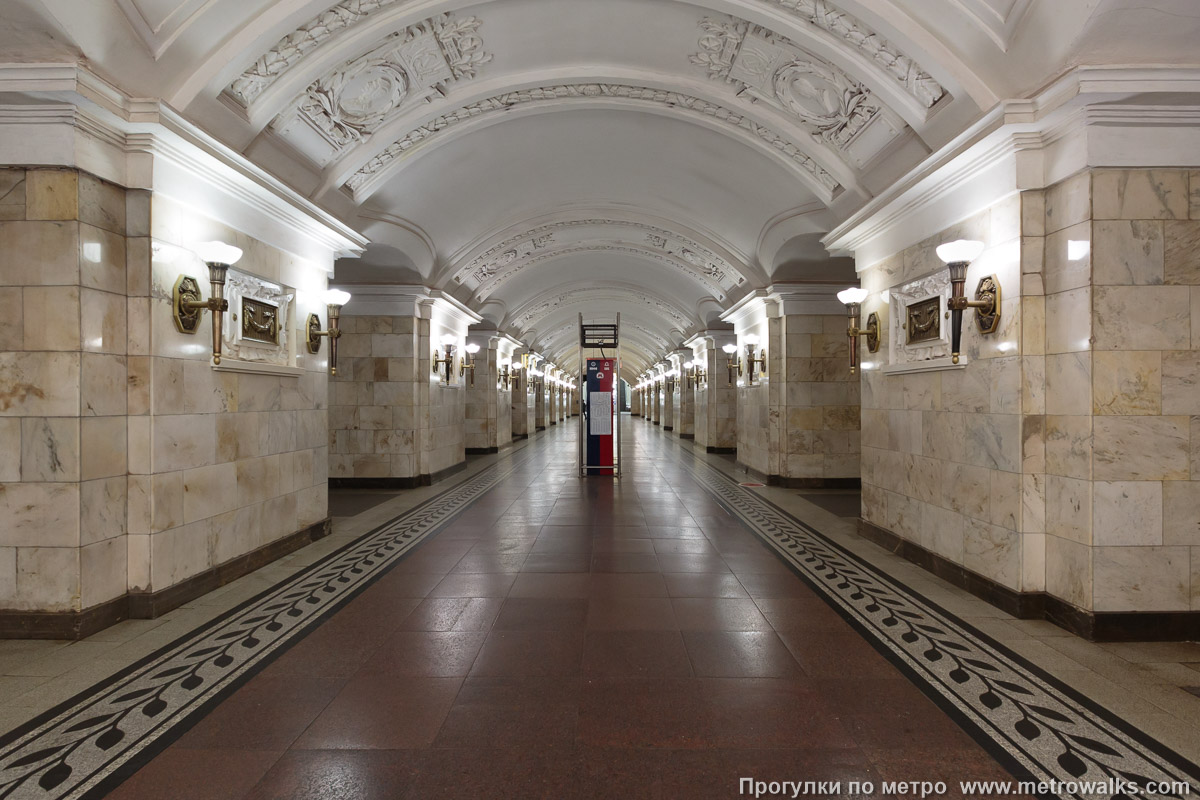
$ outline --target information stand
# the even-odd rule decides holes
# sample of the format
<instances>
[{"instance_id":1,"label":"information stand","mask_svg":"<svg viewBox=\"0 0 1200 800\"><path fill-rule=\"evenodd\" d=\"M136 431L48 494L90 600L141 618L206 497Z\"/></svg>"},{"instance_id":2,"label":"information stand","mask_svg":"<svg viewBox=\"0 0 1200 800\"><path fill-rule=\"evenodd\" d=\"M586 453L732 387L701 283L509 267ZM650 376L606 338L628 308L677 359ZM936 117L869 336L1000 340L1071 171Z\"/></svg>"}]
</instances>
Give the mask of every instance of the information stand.
<instances>
[{"instance_id":1,"label":"information stand","mask_svg":"<svg viewBox=\"0 0 1200 800\"><path fill-rule=\"evenodd\" d=\"M614 373L616 365L615 359L588 359L586 363L586 388L587 392L586 409L586 446L585 450L587 474L598 475L613 475L613 470L599 465L614 465L613 431L614 405Z\"/></svg>"},{"instance_id":2,"label":"information stand","mask_svg":"<svg viewBox=\"0 0 1200 800\"><path fill-rule=\"evenodd\" d=\"M618 313L615 323L585 323L580 313L580 363L584 370L579 397L580 424L578 428L579 450L579 471L581 476L620 476L620 417L618 393L620 385L619 328L620 318Z\"/></svg>"}]
</instances>

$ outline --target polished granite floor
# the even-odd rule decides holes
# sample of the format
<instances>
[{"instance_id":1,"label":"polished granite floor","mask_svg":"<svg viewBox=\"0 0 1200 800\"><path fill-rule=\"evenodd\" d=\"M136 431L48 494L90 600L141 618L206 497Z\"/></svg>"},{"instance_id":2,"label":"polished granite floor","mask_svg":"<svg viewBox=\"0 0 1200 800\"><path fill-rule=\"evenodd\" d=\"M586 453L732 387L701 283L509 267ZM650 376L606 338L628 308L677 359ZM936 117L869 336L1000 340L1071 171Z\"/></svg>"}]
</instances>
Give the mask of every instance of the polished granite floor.
<instances>
[{"instance_id":1,"label":"polished granite floor","mask_svg":"<svg viewBox=\"0 0 1200 800\"><path fill-rule=\"evenodd\" d=\"M1005 780L1014 762L996 734L967 723L949 694L881 640L810 573L784 561L767 545L772 514L799 532L802 516L826 529L838 528L840 507L823 510L790 491L740 489L687 446L640 420L625 419L626 475L620 480L574 478L574 424L557 426L508 452L474 462L464 478L365 507L335 527L335 536L163 621L132 621L109 637L57 648L39 661L121 653L105 666L77 666L62 674L93 683L116 669L123 670L6 737L0 767L5 797L246 798L738 797L741 777L764 781L840 781L844 797L851 781L946 781L955 797L959 780ZM955 647L986 645L1006 660L1021 651L1013 678L1036 691L1055 682L1092 683L1102 704L1161 696L1155 711L1128 710L1182 753L1192 741L1185 702L1131 682L1111 700L1098 688L1101 674L1120 680L1101 663L1085 675L1079 663L1109 651L1001 614L851 536L833 558L852 567L858 551L938 600L944 621L964 632ZM1172 767L1104 716L1081 707L1079 720L1131 753L1131 763ZM288 599L313 605L315 616L290 632L264 617L258 609L283 609ZM1187 644L1117 650L1133 661L1197 660ZM199 656L237 639L246 660L222 673ZM84 727L107 716L124 719L125 743L84 750L114 734ZM68 740L78 745L71 779L51 748ZM153 685L162 724L145 724ZM191 665L193 684L177 684L179 665ZM1062 755L1029 751L1033 767ZM811 541L807 553L819 556L830 540ZM782 506L758 507L758 497L773 497ZM42 709L63 695L42 694Z\"/></svg>"},{"instance_id":2,"label":"polished granite floor","mask_svg":"<svg viewBox=\"0 0 1200 800\"><path fill-rule=\"evenodd\" d=\"M629 427L624 478L577 480L572 476L573 438L562 435L539 444L540 452L313 632L290 648L110 795L119 798L143 798L736 797L740 776L772 780L986 779L1007 777L1005 770L715 501L701 497L690 474L654 457L670 440L646 427Z\"/></svg>"}]
</instances>

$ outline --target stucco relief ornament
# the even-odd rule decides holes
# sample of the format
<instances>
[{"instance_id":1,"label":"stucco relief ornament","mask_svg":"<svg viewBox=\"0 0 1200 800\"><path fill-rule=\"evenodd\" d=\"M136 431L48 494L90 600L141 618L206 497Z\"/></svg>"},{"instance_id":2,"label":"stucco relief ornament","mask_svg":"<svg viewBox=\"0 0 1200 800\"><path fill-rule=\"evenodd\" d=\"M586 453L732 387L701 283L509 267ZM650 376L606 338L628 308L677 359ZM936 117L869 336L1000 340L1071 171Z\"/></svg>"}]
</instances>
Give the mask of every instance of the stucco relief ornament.
<instances>
[{"instance_id":1,"label":"stucco relief ornament","mask_svg":"<svg viewBox=\"0 0 1200 800\"><path fill-rule=\"evenodd\" d=\"M310 86L300 110L319 124L337 145L342 146L356 142L381 122L394 109L402 103L408 93L408 82L403 68L384 59L373 59L353 65L345 70L340 70Z\"/></svg>"},{"instance_id":2,"label":"stucco relief ornament","mask_svg":"<svg viewBox=\"0 0 1200 800\"><path fill-rule=\"evenodd\" d=\"M491 60L492 55L484 51L478 31L482 21L474 17L457 20L446 14L424 21L390 37L384 45L313 83L301 100L299 110L339 148L355 143L372 133L417 90L445 92L448 84L459 79L474 77L478 66Z\"/></svg>"},{"instance_id":3,"label":"stucco relief ornament","mask_svg":"<svg viewBox=\"0 0 1200 800\"><path fill-rule=\"evenodd\" d=\"M710 78L733 85L738 93L761 99L796 117L810 134L842 150L880 111L867 88L838 70L821 62L790 41L764 28L745 22L727 22L706 18L699 23L703 32L698 41L700 51L690 56L690 62L705 67Z\"/></svg>"},{"instance_id":4,"label":"stucco relief ornament","mask_svg":"<svg viewBox=\"0 0 1200 800\"><path fill-rule=\"evenodd\" d=\"M226 92L247 107L282 74L307 54L340 31L352 26L374 12L395 4L402 0L344 0L281 39L227 87Z\"/></svg>"},{"instance_id":5,"label":"stucco relief ornament","mask_svg":"<svg viewBox=\"0 0 1200 800\"><path fill-rule=\"evenodd\" d=\"M717 79L727 79L734 60L749 23L739 22L725 22L709 18L700 20L700 27L704 31L699 40L700 51L689 56L689 61L706 69L710 78Z\"/></svg>"},{"instance_id":6,"label":"stucco relief ornament","mask_svg":"<svg viewBox=\"0 0 1200 800\"><path fill-rule=\"evenodd\" d=\"M869 92L860 84L849 79L843 74L814 63L795 61L780 68L775 74L773 81L776 96L784 107L810 127L814 133L840 147L845 145L879 110L869 101Z\"/></svg>"},{"instance_id":7,"label":"stucco relief ornament","mask_svg":"<svg viewBox=\"0 0 1200 800\"><path fill-rule=\"evenodd\" d=\"M850 46L861 51L904 86L906 90L926 108L933 106L947 91L912 59L856 18L825 0L764 0L770 4L781 8L793 15L841 39Z\"/></svg>"},{"instance_id":8,"label":"stucco relief ornament","mask_svg":"<svg viewBox=\"0 0 1200 800\"><path fill-rule=\"evenodd\" d=\"M346 187L354 193L394 161L403 157L437 135L461 123L488 115L504 114L514 108L528 104L580 98L613 98L669 108L741 129L781 153L831 193L840 188L840 182L806 153L801 144L729 108L686 94L655 88L624 84L577 83L553 85L504 93L463 107L433 119L411 131L370 159L346 181Z\"/></svg>"}]
</instances>

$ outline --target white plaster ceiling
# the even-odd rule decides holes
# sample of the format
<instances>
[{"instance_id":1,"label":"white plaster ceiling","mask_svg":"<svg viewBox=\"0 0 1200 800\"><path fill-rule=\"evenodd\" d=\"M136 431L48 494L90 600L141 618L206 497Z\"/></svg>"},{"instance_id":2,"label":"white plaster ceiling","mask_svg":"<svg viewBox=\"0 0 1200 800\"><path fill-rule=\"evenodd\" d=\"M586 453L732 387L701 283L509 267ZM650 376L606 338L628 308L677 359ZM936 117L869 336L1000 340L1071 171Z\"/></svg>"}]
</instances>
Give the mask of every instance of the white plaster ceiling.
<instances>
[{"instance_id":1,"label":"white plaster ceiling","mask_svg":"<svg viewBox=\"0 0 1200 800\"><path fill-rule=\"evenodd\" d=\"M622 314L633 370L642 370L745 293L781 279L833 279L847 274L845 261L826 259L818 239L921 159L960 133L1002 98L1026 96L1077 63L1191 63L1200 33L1200 9L1194 0L757 0L90 0L6 0L0 11L0 49L13 61L83 60L130 97L158 98L363 233L374 242L359 262L338 264L338 280L429 285L451 293L509 331L568 359L580 309L599 319ZM528 313L567 290L578 296ZM681 321L646 299L670 302Z\"/></svg>"}]
</instances>

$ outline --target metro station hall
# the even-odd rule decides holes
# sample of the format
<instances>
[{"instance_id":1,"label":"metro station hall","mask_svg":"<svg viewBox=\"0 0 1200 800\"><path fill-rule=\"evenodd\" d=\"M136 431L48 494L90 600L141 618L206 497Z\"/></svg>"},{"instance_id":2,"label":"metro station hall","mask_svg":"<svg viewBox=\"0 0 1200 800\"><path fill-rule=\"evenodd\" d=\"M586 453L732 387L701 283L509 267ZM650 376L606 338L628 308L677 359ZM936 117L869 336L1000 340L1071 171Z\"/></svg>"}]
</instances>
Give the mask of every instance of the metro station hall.
<instances>
[{"instance_id":1,"label":"metro station hall","mask_svg":"<svg viewBox=\"0 0 1200 800\"><path fill-rule=\"evenodd\" d=\"M1190 800L1200 784L1200 0L0 0L0 800L699 800L744 798Z\"/></svg>"}]
</instances>

